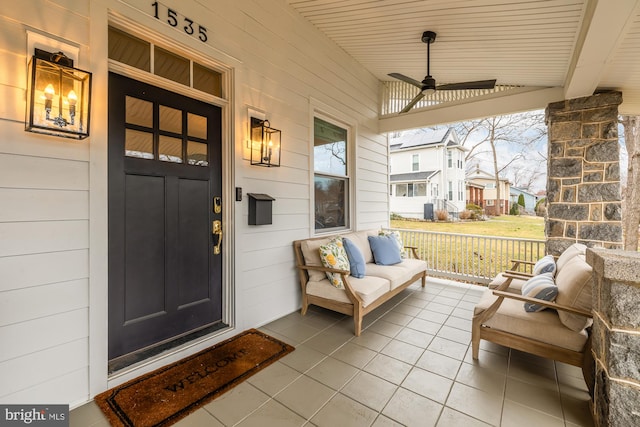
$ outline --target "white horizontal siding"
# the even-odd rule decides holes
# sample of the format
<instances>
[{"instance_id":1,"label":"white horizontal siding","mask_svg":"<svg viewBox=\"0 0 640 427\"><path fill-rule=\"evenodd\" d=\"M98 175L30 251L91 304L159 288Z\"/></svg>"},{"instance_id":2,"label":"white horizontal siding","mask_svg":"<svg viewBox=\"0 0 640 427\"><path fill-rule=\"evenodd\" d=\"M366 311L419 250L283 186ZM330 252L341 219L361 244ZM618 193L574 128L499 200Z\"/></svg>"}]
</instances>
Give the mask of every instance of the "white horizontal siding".
<instances>
[{"instance_id":1,"label":"white horizontal siding","mask_svg":"<svg viewBox=\"0 0 640 427\"><path fill-rule=\"evenodd\" d=\"M33 52L27 52L27 30L45 35L78 47L81 54L76 66L88 65L89 3L85 0L30 1L18 3L0 2L0 96L4 100L0 105L0 236L0 374L0 400L4 403L77 403L86 401L88 394L89 338L88 308L89 304L89 169L90 140L80 141L25 132L24 127L26 100L26 65Z\"/></svg>"},{"instance_id":2,"label":"white horizontal siding","mask_svg":"<svg viewBox=\"0 0 640 427\"><path fill-rule=\"evenodd\" d=\"M88 337L88 312L86 308L40 318L24 322L13 324L0 328L0 342L7 343L0 348L0 361L5 361L37 352L66 343ZM50 360L47 365L54 370L58 361Z\"/></svg>"},{"instance_id":3,"label":"white horizontal siding","mask_svg":"<svg viewBox=\"0 0 640 427\"><path fill-rule=\"evenodd\" d=\"M40 253L14 256L0 257L0 270L2 274L0 280L0 292L11 290L38 286L46 284L72 281L89 277L88 249L83 249L58 252Z\"/></svg>"},{"instance_id":4,"label":"white horizontal siding","mask_svg":"<svg viewBox=\"0 0 640 427\"><path fill-rule=\"evenodd\" d=\"M26 288L0 293L0 327L84 308L88 307L88 279L80 279L78 280Z\"/></svg>"},{"instance_id":5,"label":"white horizontal siding","mask_svg":"<svg viewBox=\"0 0 640 427\"><path fill-rule=\"evenodd\" d=\"M30 354L23 357L6 361L0 363L0 377L4 378L0 385L0 401L5 401L6 396L36 387L41 383L61 377L78 370L78 367L88 367L88 339L84 338ZM56 360L56 366L52 367L50 361ZM75 390L76 394L83 390ZM34 402L29 399L29 403Z\"/></svg>"},{"instance_id":6,"label":"white horizontal siding","mask_svg":"<svg viewBox=\"0 0 640 427\"><path fill-rule=\"evenodd\" d=\"M89 396L87 391L89 380L87 367L80 367L72 372L59 376L53 377L50 379L6 396L2 396L2 402L6 404L25 404L26 401L30 404L70 404L72 409L76 406L84 403L94 396ZM18 377L15 381L21 381Z\"/></svg>"},{"instance_id":7,"label":"white horizontal siding","mask_svg":"<svg viewBox=\"0 0 640 427\"><path fill-rule=\"evenodd\" d=\"M23 222L0 223L0 239L3 243L0 247L0 257L27 254L83 249L88 248L88 221L84 220L74 221Z\"/></svg>"},{"instance_id":8,"label":"white horizontal siding","mask_svg":"<svg viewBox=\"0 0 640 427\"><path fill-rule=\"evenodd\" d=\"M0 208L0 222L4 222L60 220L70 220L89 219L88 204L89 193L85 191L51 190L42 190L7 188L0 188L0 198L3 202Z\"/></svg>"},{"instance_id":9,"label":"white horizontal siding","mask_svg":"<svg viewBox=\"0 0 640 427\"><path fill-rule=\"evenodd\" d=\"M87 162L70 160L55 159L20 155L0 154L0 185L5 188L28 188L51 189L84 190L88 190L88 176L89 166Z\"/></svg>"}]
</instances>

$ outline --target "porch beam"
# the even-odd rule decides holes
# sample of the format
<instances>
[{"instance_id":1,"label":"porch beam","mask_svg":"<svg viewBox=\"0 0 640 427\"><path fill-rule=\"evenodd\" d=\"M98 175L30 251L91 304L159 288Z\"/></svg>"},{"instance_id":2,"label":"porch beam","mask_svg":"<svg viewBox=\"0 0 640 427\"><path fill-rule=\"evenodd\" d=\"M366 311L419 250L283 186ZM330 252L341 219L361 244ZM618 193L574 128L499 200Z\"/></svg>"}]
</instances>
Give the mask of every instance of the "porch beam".
<instances>
[{"instance_id":1,"label":"porch beam","mask_svg":"<svg viewBox=\"0 0 640 427\"><path fill-rule=\"evenodd\" d=\"M549 103L564 100L564 88L522 87L503 92L479 97L474 101L468 100L429 107L404 114L381 117L378 122L380 133L390 132L469 120L497 115L509 114L539 109L544 109Z\"/></svg>"},{"instance_id":2,"label":"porch beam","mask_svg":"<svg viewBox=\"0 0 640 427\"><path fill-rule=\"evenodd\" d=\"M622 40L628 31L636 15L635 11L640 3L640 0L617 0L614 5L607 1L599 0L589 0L585 13L580 31L564 85L565 89L565 99L569 99L593 95L615 52L617 46Z\"/></svg>"}]
</instances>

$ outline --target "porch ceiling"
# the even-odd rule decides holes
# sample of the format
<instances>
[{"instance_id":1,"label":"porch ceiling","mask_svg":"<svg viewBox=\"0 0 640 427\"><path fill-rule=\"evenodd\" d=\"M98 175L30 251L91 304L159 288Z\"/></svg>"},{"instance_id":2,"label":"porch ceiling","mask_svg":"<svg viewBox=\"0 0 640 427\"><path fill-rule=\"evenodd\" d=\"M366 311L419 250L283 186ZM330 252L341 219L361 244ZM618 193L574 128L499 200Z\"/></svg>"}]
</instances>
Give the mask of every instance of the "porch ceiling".
<instances>
[{"instance_id":1,"label":"porch ceiling","mask_svg":"<svg viewBox=\"0 0 640 427\"><path fill-rule=\"evenodd\" d=\"M505 103L483 103L482 112L498 113L506 108L511 112L545 107L548 102L590 95L601 89L614 89L622 91L624 100L620 110L622 114L640 114L640 0L617 0L613 2L599 0L287 0L293 8L382 81L392 80L387 74L395 71L420 80L426 75L426 45L419 40L423 31L429 30L437 32L437 40L431 47L431 73L439 84L497 78L497 85L517 85L526 87L516 93L515 98ZM472 118L473 112L459 105L447 113L434 114L433 107L399 116L381 118L381 131L412 127L418 122L446 121L447 117Z\"/></svg>"}]
</instances>

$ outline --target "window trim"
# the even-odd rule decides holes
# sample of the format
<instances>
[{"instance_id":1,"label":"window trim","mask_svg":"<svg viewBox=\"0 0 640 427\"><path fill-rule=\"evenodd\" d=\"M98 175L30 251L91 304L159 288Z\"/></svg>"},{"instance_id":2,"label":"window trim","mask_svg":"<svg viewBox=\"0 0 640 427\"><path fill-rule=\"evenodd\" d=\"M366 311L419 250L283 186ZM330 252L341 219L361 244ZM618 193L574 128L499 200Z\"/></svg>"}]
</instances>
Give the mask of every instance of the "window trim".
<instances>
[{"instance_id":1,"label":"window trim","mask_svg":"<svg viewBox=\"0 0 640 427\"><path fill-rule=\"evenodd\" d=\"M357 122L350 117L326 105L322 104L318 101L312 99L314 106L310 113L309 149L310 201L310 231L311 235L321 235L352 230L355 223L355 175L357 154L356 147ZM347 145L346 152L347 158L346 175L337 175L321 172L316 173L315 168L314 148L315 130L315 120L316 118L347 130L347 136L346 141ZM332 178L346 179L347 183L345 190L346 196L345 217L345 226L320 229L316 229L315 224L315 177L317 176Z\"/></svg>"}]
</instances>

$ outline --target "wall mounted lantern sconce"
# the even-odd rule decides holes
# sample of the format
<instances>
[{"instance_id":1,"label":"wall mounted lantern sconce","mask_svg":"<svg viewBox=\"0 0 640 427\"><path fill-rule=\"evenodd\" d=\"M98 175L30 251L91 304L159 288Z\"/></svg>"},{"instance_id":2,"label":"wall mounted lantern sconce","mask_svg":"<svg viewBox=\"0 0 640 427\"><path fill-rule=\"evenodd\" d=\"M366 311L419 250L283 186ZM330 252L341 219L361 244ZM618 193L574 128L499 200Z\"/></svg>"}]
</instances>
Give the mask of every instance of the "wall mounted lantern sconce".
<instances>
[{"instance_id":1,"label":"wall mounted lantern sconce","mask_svg":"<svg viewBox=\"0 0 640 427\"><path fill-rule=\"evenodd\" d=\"M50 53L36 48L35 53L29 64L29 69L27 95L27 114L25 126L26 131L46 134L76 139L83 139L89 136L90 105L91 89L91 73L73 67L73 60L65 56L62 52Z\"/></svg>"},{"instance_id":2,"label":"wall mounted lantern sconce","mask_svg":"<svg viewBox=\"0 0 640 427\"><path fill-rule=\"evenodd\" d=\"M281 131L271 127L268 120L260 120L251 116L251 165L255 165L267 167L279 167L281 156Z\"/></svg>"}]
</instances>

